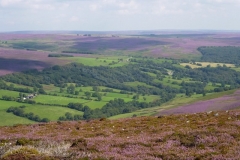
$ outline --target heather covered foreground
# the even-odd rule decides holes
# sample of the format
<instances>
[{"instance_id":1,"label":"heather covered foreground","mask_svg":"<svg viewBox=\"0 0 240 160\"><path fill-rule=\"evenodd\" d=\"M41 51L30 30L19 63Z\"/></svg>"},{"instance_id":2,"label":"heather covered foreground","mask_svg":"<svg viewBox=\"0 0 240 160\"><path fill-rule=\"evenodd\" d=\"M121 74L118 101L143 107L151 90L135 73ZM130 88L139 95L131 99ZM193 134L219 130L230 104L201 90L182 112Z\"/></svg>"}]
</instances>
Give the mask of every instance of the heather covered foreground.
<instances>
[{"instance_id":1,"label":"heather covered foreground","mask_svg":"<svg viewBox=\"0 0 240 160\"><path fill-rule=\"evenodd\" d=\"M200 101L190 104L167 110L164 110L159 113L159 115L179 114L191 113L195 113L213 111L219 111L236 109L240 107L240 100L239 102L240 96L240 90L237 90L234 94L222 96L222 97L212 99L204 101Z\"/></svg>"},{"instance_id":2,"label":"heather covered foreground","mask_svg":"<svg viewBox=\"0 0 240 160\"><path fill-rule=\"evenodd\" d=\"M105 119L88 121L48 123L49 124L18 125L10 127L0 127L0 155L2 159L93 159L219 159L240 159L240 110L234 111L220 112L213 112L194 114L165 116L155 117L144 117L116 120L109 120Z\"/></svg>"}]
</instances>

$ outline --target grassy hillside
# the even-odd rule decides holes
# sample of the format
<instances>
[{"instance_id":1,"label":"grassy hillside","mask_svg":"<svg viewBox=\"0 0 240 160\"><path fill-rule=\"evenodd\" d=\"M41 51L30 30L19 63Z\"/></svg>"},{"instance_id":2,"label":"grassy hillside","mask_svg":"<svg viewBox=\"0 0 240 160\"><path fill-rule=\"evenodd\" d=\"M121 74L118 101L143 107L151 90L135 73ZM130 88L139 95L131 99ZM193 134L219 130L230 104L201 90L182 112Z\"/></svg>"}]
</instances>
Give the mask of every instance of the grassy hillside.
<instances>
[{"instance_id":1,"label":"grassy hillside","mask_svg":"<svg viewBox=\"0 0 240 160\"><path fill-rule=\"evenodd\" d=\"M151 117L144 117L116 120L106 120L106 119L87 121L50 123L46 124L23 125L19 125L12 127L0 127L0 155L2 159L10 160L15 158L20 160L28 158L29 159L114 159L190 159L239 159L240 141L240 110L223 112L208 112L196 114L173 115L169 116Z\"/></svg>"}]
</instances>

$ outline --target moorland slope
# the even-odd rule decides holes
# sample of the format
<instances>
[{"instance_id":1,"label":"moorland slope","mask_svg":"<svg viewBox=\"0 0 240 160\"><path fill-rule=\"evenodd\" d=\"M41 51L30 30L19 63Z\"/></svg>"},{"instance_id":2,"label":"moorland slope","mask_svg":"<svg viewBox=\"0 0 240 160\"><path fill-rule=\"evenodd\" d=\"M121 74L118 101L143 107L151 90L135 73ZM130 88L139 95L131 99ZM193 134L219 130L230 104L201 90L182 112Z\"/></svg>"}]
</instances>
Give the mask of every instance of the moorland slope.
<instances>
[{"instance_id":1,"label":"moorland slope","mask_svg":"<svg viewBox=\"0 0 240 160\"><path fill-rule=\"evenodd\" d=\"M240 110L232 110L234 111L214 112L209 112L194 114L175 115L154 117L141 117L117 120L109 120L105 119L86 121L64 122L53 122L45 124L23 125L17 125L10 127L0 127L0 153L1 159L7 160L18 159L18 160L25 159L236 159L240 159Z\"/></svg>"}]
</instances>

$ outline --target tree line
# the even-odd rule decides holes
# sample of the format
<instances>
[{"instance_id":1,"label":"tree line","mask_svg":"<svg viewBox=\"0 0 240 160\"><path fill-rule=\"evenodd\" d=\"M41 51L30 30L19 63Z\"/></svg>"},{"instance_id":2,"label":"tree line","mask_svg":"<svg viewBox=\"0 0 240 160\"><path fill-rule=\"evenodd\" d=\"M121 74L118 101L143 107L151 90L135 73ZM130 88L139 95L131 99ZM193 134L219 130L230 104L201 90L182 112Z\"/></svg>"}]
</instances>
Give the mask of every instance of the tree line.
<instances>
[{"instance_id":1,"label":"tree line","mask_svg":"<svg viewBox=\"0 0 240 160\"><path fill-rule=\"evenodd\" d=\"M230 46L210 46L208 47L200 47L199 46L198 51L202 53L201 61L209 62L224 63L229 63L233 64L240 65L240 47Z\"/></svg>"}]
</instances>

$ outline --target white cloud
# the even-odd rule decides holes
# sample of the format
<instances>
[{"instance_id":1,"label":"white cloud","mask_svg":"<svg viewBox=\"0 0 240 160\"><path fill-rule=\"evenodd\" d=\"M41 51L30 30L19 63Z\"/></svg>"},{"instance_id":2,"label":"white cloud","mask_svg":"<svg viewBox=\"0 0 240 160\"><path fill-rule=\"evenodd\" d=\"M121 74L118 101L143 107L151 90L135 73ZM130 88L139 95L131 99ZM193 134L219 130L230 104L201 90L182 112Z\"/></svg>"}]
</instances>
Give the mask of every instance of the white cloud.
<instances>
[{"instance_id":1,"label":"white cloud","mask_svg":"<svg viewBox=\"0 0 240 160\"><path fill-rule=\"evenodd\" d=\"M22 1L23 0L0 0L0 1L1 6L5 6L4 7L11 5L16 4Z\"/></svg>"},{"instance_id":2,"label":"white cloud","mask_svg":"<svg viewBox=\"0 0 240 160\"><path fill-rule=\"evenodd\" d=\"M70 19L71 22L78 22L79 20L80 19L76 16L72 16Z\"/></svg>"},{"instance_id":3,"label":"white cloud","mask_svg":"<svg viewBox=\"0 0 240 160\"><path fill-rule=\"evenodd\" d=\"M240 10L240 0L0 0L0 24L7 24L2 26L0 30L8 30L10 25L6 23L8 19L16 24L11 26L16 30L20 28L37 28L40 26L34 25L33 21L40 20L43 28L51 27L53 29L57 29L61 27L63 29L73 28L87 30L93 29L94 30L114 30L129 29L131 26L131 29L151 29L153 25L156 28L181 28L192 26L189 28L205 28L214 26L217 28L221 27L224 23L233 28L240 28L240 22L233 19Z\"/></svg>"},{"instance_id":4,"label":"white cloud","mask_svg":"<svg viewBox=\"0 0 240 160\"><path fill-rule=\"evenodd\" d=\"M55 8L53 5L49 4L30 4L29 6L34 9L43 10L54 10Z\"/></svg>"},{"instance_id":5,"label":"white cloud","mask_svg":"<svg viewBox=\"0 0 240 160\"><path fill-rule=\"evenodd\" d=\"M117 5L119 9L118 8L118 13L121 14L132 14L139 13L140 11L139 4L132 0L133 1L127 2L122 2L118 4Z\"/></svg>"},{"instance_id":6,"label":"white cloud","mask_svg":"<svg viewBox=\"0 0 240 160\"><path fill-rule=\"evenodd\" d=\"M91 4L89 8L90 8L91 11L96 11L101 8L101 5L96 3L92 4Z\"/></svg>"}]
</instances>

